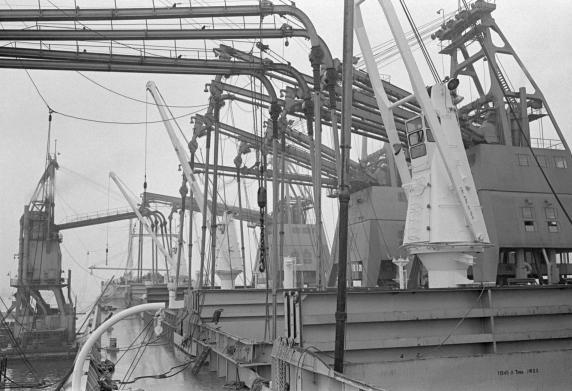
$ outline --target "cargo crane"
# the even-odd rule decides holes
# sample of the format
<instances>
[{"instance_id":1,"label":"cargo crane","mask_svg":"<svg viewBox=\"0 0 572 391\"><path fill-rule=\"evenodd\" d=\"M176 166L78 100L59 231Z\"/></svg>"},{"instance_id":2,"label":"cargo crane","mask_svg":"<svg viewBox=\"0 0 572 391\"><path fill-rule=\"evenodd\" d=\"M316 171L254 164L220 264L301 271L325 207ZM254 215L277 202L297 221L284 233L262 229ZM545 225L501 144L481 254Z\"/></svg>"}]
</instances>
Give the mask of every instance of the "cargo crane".
<instances>
[{"instance_id":1,"label":"cargo crane","mask_svg":"<svg viewBox=\"0 0 572 391\"><path fill-rule=\"evenodd\" d=\"M428 283L430 288L453 287L471 282L467 277L467 267L473 264L476 253L482 253L490 243L476 188L465 151L455 107L455 91L459 82L455 79L426 87L406 39L394 8L390 1L379 1L382 7L396 43L399 49L414 92L402 101L390 104L382 88L375 89L378 104L384 118L393 124L392 108L415 99L422 108L422 114L406 122L407 139L409 148L410 168L407 167L401 145L397 145L397 131L394 125L385 127L395 143L396 160L408 199L403 245L408 255L419 257L428 272ZM380 79L363 22L360 7L358 3L355 7L358 40L365 58L370 78L375 81Z\"/></svg>"},{"instance_id":2,"label":"cargo crane","mask_svg":"<svg viewBox=\"0 0 572 391\"><path fill-rule=\"evenodd\" d=\"M11 287L16 288L15 300L5 316L13 313L14 323L2 329L2 348L6 349L9 355L17 355L17 351L22 350L29 356L42 357L45 353L60 356L73 356L76 350L75 335L76 310L71 297L71 270L67 274L67 279L63 275L60 245L62 239L54 223L55 173L59 166L56 157L50 155L48 151L46 168L38 183L30 201L24 208L24 212L20 220L20 227L18 261L18 274L10 282ZM47 302L50 295L54 298L55 303Z\"/></svg>"}]
</instances>

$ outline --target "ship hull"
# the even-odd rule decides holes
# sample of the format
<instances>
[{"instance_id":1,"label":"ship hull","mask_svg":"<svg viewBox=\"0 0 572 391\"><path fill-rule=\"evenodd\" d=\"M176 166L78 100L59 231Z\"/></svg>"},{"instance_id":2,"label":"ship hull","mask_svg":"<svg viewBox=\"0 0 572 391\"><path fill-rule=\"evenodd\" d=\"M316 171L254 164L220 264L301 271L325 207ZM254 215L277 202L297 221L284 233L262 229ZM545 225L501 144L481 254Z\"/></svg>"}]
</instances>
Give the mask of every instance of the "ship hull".
<instances>
[{"instance_id":1,"label":"ship hull","mask_svg":"<svg viewBox=\"0 0 572 391\"><path fill-rule=\"evenodd\" d=\"M348 381L360 382L356 389L411 390L568 390L572 379L566 366L572 359L572 286L556 286L499 288L495 287L393 291L371 289L353 290L348 293L348 316L346 327L344 379L332 371L335 321L335 292L305 290L283 291L276 310L278 335L271 354L264 353L266 305L264 290L214 291L193 292L187 300L187 312L194 315L173 325L175 330L184 330L173 341L180 349L195 355L208 347L211 362L221 366L221 374L229 365L244 368L258 367L258 372L274 379L277 372L283 371L279 378L304 390L333 389L352 389ZM222 314L215 324L212 318L213 313L222 309ZM272 376L262 369L272 367ZM231 345L235 347L230 352L226 347ZM322 375L323 381L315 380Z\"/></svg>"},{"instance_id":2,"label":"ship hull","mask_svg":"<svg viewBox=\"0 0 572 391\"><path fill-rule=\"evenodd\" d=\"M541 351L471 356L457 356L434 359L428 359L378 364L360 365L349 364L344 372L350 377L364 380L368 383L388 391L430 390L449 391L509 391L568 390L572 381L572 375L567 367L572 359L572 350L566 349L557 351Z\"/></svg>"}]
</instances>

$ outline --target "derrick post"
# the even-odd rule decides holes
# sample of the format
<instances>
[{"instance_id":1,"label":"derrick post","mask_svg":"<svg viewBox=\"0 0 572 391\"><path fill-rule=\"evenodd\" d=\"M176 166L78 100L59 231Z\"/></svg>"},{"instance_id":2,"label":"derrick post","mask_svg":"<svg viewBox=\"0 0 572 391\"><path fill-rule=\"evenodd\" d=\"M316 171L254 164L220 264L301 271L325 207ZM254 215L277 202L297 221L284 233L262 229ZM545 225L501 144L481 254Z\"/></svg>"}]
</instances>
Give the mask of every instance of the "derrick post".
<instances>
[{"instance_id":1,"label":"derrick post","mask_svg":"<svg viewBox=\"0 0 572 391\"><path fill-rule=\"evenodd\" d=\"M190 186L189 199L191 203L189 207L189 222L188 245L188 289L190 290L192 287L192 251L193 245L192 241L193 221L193 203L194 197L193 186ZM192 170L194 170L195 157L195 153L198 147L198 144L195 137L194 137L189 141L188 146L190 154L190 161L189 163Z\"/></svg>"},{"instance_id":2,"label":"derrick post","mask_svg":"<svg viewBox=\"0 0 572 391\"><path fill-rule=\"evenodd\" d=\"M218 178L218 164L220 129L220 109L224 103L221 97L221 90L217 87L211 84L211 98L214 109L214 141L213 164L213 181L211 217L211 277L211 287L214 287L215 272L216 266L216 250L217 242L216 238L217 230L217 226Z\"/></svg>"},{"instance_id":3,"label":"derrick post","mask_svg":"<svg viewBox=\"0 0 572 391\"><path fill-rule=\"evenodd\" d=\"M241 178L240 174L242 163L242 159L241 157L242 151L238 151L240 152L234 160L234 163L236 168L236 172L238 193L238 201L239 213L242 217L242 197ZM240 218L239 223L240 232L241 248L241 256L243 268L243 283L245 289L247 285L246 278L246 267L245 254L244 235L243 220L244 219Z\"/></svg>"},{"instance_id":4,"label":"derrick post","mask_svg":"<svg viewBox=\"0 0 572 391\"><path fill-rule=\"evenodd\" d=\"M277 291L279 283L279 272L280 264L278 242L278 215L277 210L279 202L278 169L278 119L281 111L281 107L277 101L273 101L270 106L270 115L272 122L272 165L273 173L272 180L273 202L272 246L272 265L271 269L272 283L272 339L275 339L277 335Z\"/></svg>"},{"instance_id":5,"label":"derrick post","mask_svg":"<svg viewBox=\"0 0 572 391\"><path fill-rule=\"evenodd\" d=\"M187 183L185 175L183 173L182 178L182 182L181 186L179 190L181 197L180 222L178 241L177 259L175 279L175 289L177 289L179 285L179 281L180 267L182 259L182 254L184 238L184 228L185 208L186 198L188 191Z\"/></svg>"},{"instance_id":6,"label":"derrick post","mask_svg":"<svg viewBox=\"0 0 572 391\"><path fill-rule=\"evenodd\" d=\"M203 207L202 211L201 242L201 246L200 250L201 256L199 274L198 289L203 288L206 256L206 240L207 218L208 183L210 153L211 137L211 128L212 122L209 122L206 128L206 150L204 174L205 181L204 182ZM209 118L210 117L205 117L205 119Z\"/></svg>"},{"instance_id":7,"label":"derrick post","mask_svg":"<svg viewBox=\"0 0 572 391\"><path fill-rule=\"evenodd\" d=\"M344 21L342 91L342 127L341 164L340 191L339 234L338 287L337 293L335 346L334 355L334 370L343 374L344 360L346 311L347 248L348 230L348 212L350 196L350 191L347 179L349 172L349 150L351 146L351 122L353 71L352 59L353 55L353 34L354 0L344 0Z\"/></svg>"}]
</instances>

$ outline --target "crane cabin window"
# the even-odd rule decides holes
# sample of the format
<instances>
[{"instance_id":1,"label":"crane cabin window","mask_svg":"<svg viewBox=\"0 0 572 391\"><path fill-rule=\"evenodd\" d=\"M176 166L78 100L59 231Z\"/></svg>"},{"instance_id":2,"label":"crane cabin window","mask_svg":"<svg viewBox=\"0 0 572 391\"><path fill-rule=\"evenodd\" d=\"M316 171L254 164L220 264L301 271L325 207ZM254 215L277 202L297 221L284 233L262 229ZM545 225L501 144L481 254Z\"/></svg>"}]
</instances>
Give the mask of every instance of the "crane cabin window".
<instances>
[{"instance_id":1,"label":"crane cabin window","mask_svg":"<svg viewBox=\"0 0 572 391\"><path fill-rule=\"evenodd\" d=\"M411 159L413 159L427 155L426 146L424 143L420 144L410 148L410 153Z\"/></svg>"},{"instance_id":2,"label":"crane cabin window","mask_svg":"<svg viewBox=\"0 0 572 391\"><path fill-rule=\"evenodd\" d=\"M408 141L410 146L414 146L423 142L424 140L424 135L422 130L420 130L409 134L408 137Z\"/></svg>"}]
</instances>

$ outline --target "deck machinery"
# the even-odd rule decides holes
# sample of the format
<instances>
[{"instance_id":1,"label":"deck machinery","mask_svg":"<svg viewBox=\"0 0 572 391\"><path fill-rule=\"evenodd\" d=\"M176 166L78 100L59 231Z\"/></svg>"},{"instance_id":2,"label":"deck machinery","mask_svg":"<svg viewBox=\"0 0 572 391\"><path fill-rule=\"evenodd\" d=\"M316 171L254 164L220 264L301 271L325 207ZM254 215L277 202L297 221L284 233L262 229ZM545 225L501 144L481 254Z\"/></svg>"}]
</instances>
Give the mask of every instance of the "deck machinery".
<instances>
[{"instance_id":1,"label":"deck machinery","mask_svg":"<svg viewBox=\"0 0 572 391\"><path fill-rule=\"evenodd\" d=\"M459 90L468 96L470 90L477 95L471 102L459 104L458 115L466 151L492 245L477 257L473 266L468 267L468 275L476 284L521 284L566 282L572 273L570 261L572 227L565 212L572 209L571 153L543 94L490 14L497 5L480 0L447 21L431 36L445 43L441 53L450 56L450 77L460 79ZM389 160L385 165L387 180L367 188L353 187L350 203L350 237L362 238L350 246L349 261L353 283L357 286L373 286L394 287L397 268L391 260L404 255L401 245L403 239L407 201L400 187L402 182ZM427 280L421 263L415 260L408 267L410 287L424 286ZM510 70L522 71L533 90L512 87L503 65ZM416 130L417 117L406 121L409 136ZM417 146L408 142L406 151L410 161L409 151ZM550 128L554 138L546 137ZM380 237L379 241L371 241L369 237ZM536 126L545 132L534 132ZM330 277L330 287L335 281ZM516 67L508 68L512 62Z\"/></svg>"}]
</instances>

